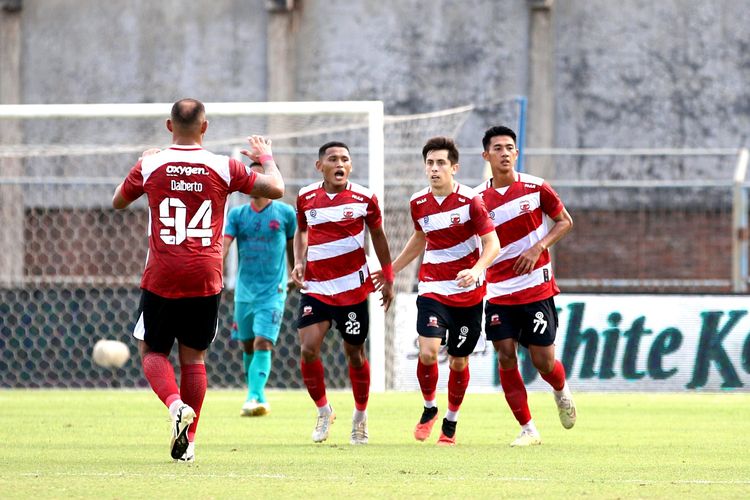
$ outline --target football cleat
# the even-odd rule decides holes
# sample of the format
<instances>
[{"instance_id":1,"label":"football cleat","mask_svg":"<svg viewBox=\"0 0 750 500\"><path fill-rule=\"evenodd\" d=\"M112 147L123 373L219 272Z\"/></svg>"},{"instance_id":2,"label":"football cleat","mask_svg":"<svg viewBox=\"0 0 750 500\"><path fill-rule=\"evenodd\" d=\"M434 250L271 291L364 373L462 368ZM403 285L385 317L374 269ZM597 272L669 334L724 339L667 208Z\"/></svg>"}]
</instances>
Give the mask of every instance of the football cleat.
<instances>
[{"instance_id":1,"label":"football cleat","mask_svg":"<svg viewBox=\"0 0 750 500\"><path fill-rule=\"evenodd\" d=\"M270 407L269 403L265 402L261 403L254 399L252 399L245 402L242 407L241 412L241 416L262 416L267 415L270 411Z\"/></svg>"},{"instance_id":2,"label":"football cleat","mask_svg":"<svg viewBox=\"0 0 750 500\"><path fill-rule=\"evenodd\" d=\"M553 391L555 401L558 408L559 418L562 425L565 429L571 429L575 424L577 416L576 411L576 407L571 392L567 383L567 381L561 391Z\"/></svg>"},{"instance_id":3,"label":"football cleat","mask_svg":"<svg viewBox=\"0 0 750 500\"><path fill-rule=\"evenodd\" d=\"M196 417L196 413L190 406L183 404L178 408L173 420L171 445L171 455L173 459L180 459L186 451L189 445L187 434L189 427Z\"/></svg>"},{"instance_id":4,"label":"football cleat","mask_svg":"<svg viewBox=\"0 0 750 500\"><path fill-rule=\"evenodd\" d=\"M444 417L441 428L441 433L437 442L437 446L455 446L456 442L455 435L457 423L458 422L446 420Z\"/></svg>"},{"instance_id":5,"label":"football cleat","mask_svg":"<svg viewBox=\"0 0 750 500\"><path fill-rule=\"evenodd\" d=\"M194 442L190 442L184 454L178 459L174 459L174 463L193 463L195 460L195 446Z\"/></svg>"},{"instance_id":6,"label":"football cleat","mask_svg":"<svg viewBox=\"0 0 750 500\"><path fill-rule=\"evenodd\" d=\"M414 436L417 441L425 441L430 435L433 427L438 417L438 408L436 407L429 408L425 407L419 422L414 429Z\"/></svg>"},{"instance_id":7,"label":"football cleat","mask_svg":"<svg viewBox=\"0 0 750 500\"><path fill-rule=\"evenodd\" d=\"M325 441L328 438L331 424L335 421L335 413L332 408L330 413L321 415L318 415L315 427L312 434L312 440L317 443Z\"/></svg>"},{"instance_id":8,"label":"football cleat","mask_svg":"<svg viewBox=\"0 0 750 500\"><path fill-rule=\"evenodd\" d=\"M367 419L366 417L361 421L357 421L353 418L352 425L352 429L350 439L350 445L363 445L368 443L368 436Z\"/></svg>"},{"instance_id":9,"label":"football cleat","mask_svg":"<svg viewBox=\"0 0 750 500\"><path fill-rule=\"evenodd\" d=\"M523 447L535 445L539 445L542 443L540 434L536 430L528 429L524 428L515 440L513 440L510 444L511 447Z\"/></svg>"}]
</instances>

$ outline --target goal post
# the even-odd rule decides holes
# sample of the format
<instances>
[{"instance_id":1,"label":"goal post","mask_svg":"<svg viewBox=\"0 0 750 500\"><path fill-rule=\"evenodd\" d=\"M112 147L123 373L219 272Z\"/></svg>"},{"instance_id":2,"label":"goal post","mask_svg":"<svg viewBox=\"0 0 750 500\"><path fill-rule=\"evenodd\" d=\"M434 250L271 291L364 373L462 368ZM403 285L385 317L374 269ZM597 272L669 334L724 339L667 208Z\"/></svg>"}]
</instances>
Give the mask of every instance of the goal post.
<instances>
[{"instance_id":1,"label":"goal post","mask_svg":"<svg viewBox=\"0 0 750 500\"><path fill-rule=\"evenodd\" d=\"M382 101L302 101L298 102L206 102L205 107L209 121L219 117L237 118L260 117L264 126L260 129L247 126L246 134L256 133L270 136L274 141L275 156L287 158L293 155L317 153L317 146L328 140L340 140L350 145L354 156L367 154L366 178L352 178L367 185L382 201L384 197L384 108ZM95 134L59 143L36 142L46 138L44 132L38 131L32 122L59 120L79 120L104 121L128 119L167 119L173 103L115 103L110 104L38 104L0 105L0 160L4 161L0 181L0 192L4 192L6 203L0 201L0 217L11 212L10 201L16 206L30 186L39 180L22 174L22 168L5 168L7 162L28 162L30 158L52 155L51 150L56 150L60 156L78 157L110 154L115 151L132 155L148 147L165 143L164 130L149 139L141 138L137 144L126 143L133 140L125 126L121 135L108 144L98 144ZM370 342L371 387L374 392L385 391L385 319L378 300L370 300ZM0 249L4 255L16 255L16 259L5 259L2 264L15 270L0 269L0 282L8 284L30 282L65 281L65 277L54 271L42 278L33 279L34 271L16 269L24 259L23 241ZM217 137L211 122L204 146L212 150L244 144L245 136L225 132ZM99 169L97 173L80 171L75 177L89 184L109 184L119 178L110 171ZM316 180L296 167L292 175L301 174L287 191L285 198L291 204L300 185ZM50 172L39 172L50 184L71 181L69 174L62 179L49 179ZM102 282L97 277L76 276L78 282ZM370 262L378 262L371 247L367 256ZM285 181L289 181L290 172L283 167ZM117 274L110 274L108 282L117 281ZM35 202L25 199L22 204L34 206ZM328 117L321 121L304 117ZM16 220L15 227L23 227L23 222ZM37 137L30 144L27 136ZM283 139L275 141L275 132ZM357 163L357 171L365 170ZM14 140L8 140L13 130ZM51 165L50 170L56 170L56 165ZM99 200L100 206L108 200Z\"/></svg>"}]
</instances>

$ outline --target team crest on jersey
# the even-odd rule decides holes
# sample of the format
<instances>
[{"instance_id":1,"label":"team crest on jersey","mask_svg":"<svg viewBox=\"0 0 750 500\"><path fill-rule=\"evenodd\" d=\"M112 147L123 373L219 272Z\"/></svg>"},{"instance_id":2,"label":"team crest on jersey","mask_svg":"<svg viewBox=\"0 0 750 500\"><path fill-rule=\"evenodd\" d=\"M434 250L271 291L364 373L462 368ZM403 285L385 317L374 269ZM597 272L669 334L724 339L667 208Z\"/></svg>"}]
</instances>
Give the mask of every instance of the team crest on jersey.
<instances>
[{"instance_id":1,"label":"team crest on jersey","mask_svg":"<svg viewBox=\"0 0 750 500\"><path fill-rule=\"evenodd\" d=\"M423 222L425 225L429 223L429 216L426 216L423 218Z\"/></svg>"},{"instance_id":2,"label":"team crest on jersey","mask_svg":"<svg viewBox=\"0 0 750 500\"><path fill-rule=\"evenodd\" d=\"M314 209L313 208L310 212L310 214L311 218L315 218L317 215L317 211Z\"/></svg>"},{"instance_id":3,"label":"team crest on jersey","mask_svg":"<svg viewBox=\"0 0 750 500\"><path fill-rule=\"evenodd\" d=\"M278 231L280 228L280 222L276 220L271 220L269 223L269 228L273 231Z\"/></svg>"},{"instance_id":4,"label":"team crest on jersey","mask_svg":"<svg viewBox=\"0 0 750 500\"><path fill-rule=\"evenodd\" d=\"M531 206L529 201L528 200L524 200L519 203L519 206L521 213L529 213L531 210Z\"/></svg>"},{"instance_id":5,"label":"team crest on jersey","mask_svg":"<svg viewBox=\"0 0 750 500\"><path fill-rule=\"evenodd\" d=\"M460 214L454 213L450 215L450 222L451 226L455 226L460 224L461 218L460 219Z\"/></svg>"},{"instance_id":6,"label":"team crest on jersey","mask_svg":"<svg viewBox=\"0 0 750 500\"><path fill-rule=\"evenodd\" d=\"M303 307L303 310L302 317L312 315L313 311L312 308L313 307L308 305Z\"/></svg>"},{"instance_id":7,"label":"team crest on jersey","mask_svg":"<svg viewBox=\"0 0 750 500\"><path fill-rule=\"evenodd\" d=\"M498 314L492 314L490 318L490 325L493 326L497 326L501 324L500 318Z\"/></svg>"},{"instance_id":8,"label":"team crest on jersey","mask_svg":"<svg viewBox=\"0 0 750 500\"><path fill-rule=\"evenodd\" d=\"M343 217L346 219L352 219L354 216L354 212L353 208L349 207L345 207L343 210Z\"/></svg>"},{"instance_id":9,"label":"team crest on jersey","mask_svg":"<svg viewBox=\"0 0 750 500\"><path fill-rule=\"evenodd\" d=\"M438 327L438 321L436 316L429 316L427 326L430 327Z\"/></svg>"},{"instance_id":10,"label":"team crest on jersey","mask_svg":"<svg viewBox=\"0 0 750 500\"><path fill-rule=\"evenodd\" d=\"M490 219L493 220L495 219L495 213L494 211L490 211L489 214Z\"/></svg>"}]
</instances>

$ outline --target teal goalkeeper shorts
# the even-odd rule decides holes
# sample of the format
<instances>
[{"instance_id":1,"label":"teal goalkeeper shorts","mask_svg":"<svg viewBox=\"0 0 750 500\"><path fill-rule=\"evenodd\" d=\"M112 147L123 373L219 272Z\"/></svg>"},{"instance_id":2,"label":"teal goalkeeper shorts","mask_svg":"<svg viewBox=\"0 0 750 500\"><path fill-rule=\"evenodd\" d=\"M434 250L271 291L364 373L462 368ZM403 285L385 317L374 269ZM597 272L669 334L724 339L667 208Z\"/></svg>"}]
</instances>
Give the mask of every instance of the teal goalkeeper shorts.
<instances>
[{"instance_id":1,"label":"teal goalkeeper shorts","mask_svg":"<svg viewBox=\"0 0 750 500\"><path fill-rule=\"evenodd\" d=\"M232 340L248 341L258 336L268 339L275 345L278 339L282 319L284 310L284 301L271 301L258 304L246 302L235 302L235 307L234 318L236 329L232 329Z\"/></svg>"}]
</instances>

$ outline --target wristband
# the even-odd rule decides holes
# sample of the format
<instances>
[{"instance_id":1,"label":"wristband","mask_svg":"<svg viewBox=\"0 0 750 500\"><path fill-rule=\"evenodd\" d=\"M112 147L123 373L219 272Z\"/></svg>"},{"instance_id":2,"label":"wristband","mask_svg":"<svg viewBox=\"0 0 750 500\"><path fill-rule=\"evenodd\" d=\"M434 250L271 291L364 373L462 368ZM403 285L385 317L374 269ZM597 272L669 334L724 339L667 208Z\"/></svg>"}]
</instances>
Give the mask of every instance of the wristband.
<instances>
[{"instance_id":1,"label":"wristband","mask_svg":"<svg viewBox=\"0 0 750 500\"><path fill-rule=\"evenodd\" d=\"M395 275L393 270L392 263L390 263L382 267L383 274L385 281L392 284L395 280Z\"/></svg>"},{"instance_id":2,"label":"wristband","mask_svg":"<svg viewBox=\"0 0 750 500\"><path fill-rule=\"evenodd\" d=\"M262 166L265 162L269 161L273 161L273 156L270 154L261 154L258 159Z\"/></svg>"}]
</instances>

